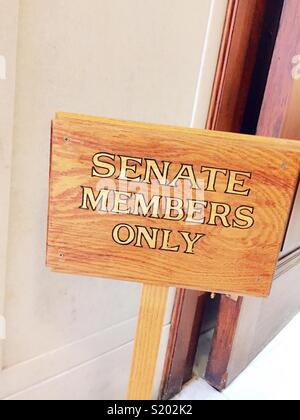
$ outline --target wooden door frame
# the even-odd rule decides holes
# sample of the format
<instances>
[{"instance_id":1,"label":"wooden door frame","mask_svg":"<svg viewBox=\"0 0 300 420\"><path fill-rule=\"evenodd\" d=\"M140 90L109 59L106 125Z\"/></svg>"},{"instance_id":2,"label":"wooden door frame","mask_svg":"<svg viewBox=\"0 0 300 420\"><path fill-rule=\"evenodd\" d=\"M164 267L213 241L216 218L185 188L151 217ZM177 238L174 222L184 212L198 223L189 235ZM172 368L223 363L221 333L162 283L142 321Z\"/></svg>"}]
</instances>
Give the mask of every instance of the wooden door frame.
<instances>
[{"instance_id":1,"label":"wooden door frame","mask_svg":"<svg viewBox=\"0 0 300 420\"><path fill-rule=\"evenodd\" d=\"M220 52L206 128L212 130L235 132L241 132L245 118L248 100L253 81L261 39L263 33L266 15L275 0L229 0ZM202 320L203 309L210 294L183 290L178 290L176 295L166 359L161 390L161 399L168 400L181 391L183 384L192 378L194 362L197 349ZM207 378L213 386L223 388L226 383L226 373L236 328L243 299L227 296L222 296L220 306L217 326L214 339L214 348L219 350L216 354L212 351L207 372ZM214 365L218 365L218 376L211 375ZM221 360L221 364L216 363L216 355ZM225 333L226 340L222 341ZM231 322L226 323L226 319Z\"/></svg>"},{"instance_id":2,"label":"wooden door frame","mask_svg":"<svg viewBox=\"0 0 300 420\"><path fill-rule=\"evenodd\" d=\"M0 105L1 119L0 135L1 137L0 143L1 155L0 160L1 164L0 169L1 206L0 211L0 314L3 318L0 322L3 322L2 327L5 331L5 299L7 259L9 236L9 229L11 182L11 176L13 152L13 142L15 99L16 67L18 40L18 29L19 3L17 0L11 1L6 0L2 5L4 12L0 17L0 52L3 57L7 75L6 79L0 81L1 85L0 89L1 97ZM3 341L0 340L0 373L3 368Z\"/></svg>"},{"instance_id":3,"label":"wooden door frame","mask_svg":"<svg viewBox=\"0 0 300 420\"><path fill-rule=\"evenodd\" d=\"M264 97L257 129L257 134L275 137L287 137L300 140L300 133L297 110L290 103L295 83L291 75L292 69L292 57L300 52L300 35L299 26L295 24L300 20L300 7L299 0L284 0L281 22ZM261 345L255 352L252 350L254 337L256 333L251 325L257 325L260 318L265 301L251 300L247 298L241 299L234 303L227 297L222 297L215 337L206 374L207 381L217 389L222 390L248 365L261 349ZM285 287L286 273L299 267L297 273L300 271L300 249L296 249L280 259L275 278L276 288ZM299 309L299 304L287 308L278 315L278 319L274 321L274 326L270 328L263 341L265 345L286 325ZM232 327L230 333L224 333L226 323ZM222 332L226 335L227 348L223 345L224 339ZM300 99L298 94L297 103L299 103Z\"/></svg>"}]
</instances>

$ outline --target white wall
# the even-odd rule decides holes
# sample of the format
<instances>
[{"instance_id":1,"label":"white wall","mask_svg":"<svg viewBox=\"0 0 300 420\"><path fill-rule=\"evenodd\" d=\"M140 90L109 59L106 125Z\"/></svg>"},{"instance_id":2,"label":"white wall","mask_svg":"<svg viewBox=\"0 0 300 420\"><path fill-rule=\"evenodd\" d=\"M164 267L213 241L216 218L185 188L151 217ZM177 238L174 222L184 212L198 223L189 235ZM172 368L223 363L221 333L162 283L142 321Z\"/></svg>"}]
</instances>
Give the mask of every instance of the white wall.
<instances>
[{"instance_id":1,"label":"white wall","mask_svg":"<svg viewBox=\"0 0 300 420\"><path fill-rule=\"evenodd\" d=\"M140 295L140 287L132 284L53 274L45 268L45 259L50 123L56 111L76 112L118 118L187 126L193 124L201 127L205 125L226 9L227 0L99 0L20 0L13 152L10 217L7 266L5 285L5 315L7 323L7 338L4 343L3 364L4 369L0 375L0 398L88 398L124 398L129 372L132 344ZM166 322L160 362L161 368L168 335L172 303L171 297ZM161 374L158 370L156 392ZM7 4L12 0L0 1Z\"/></svg>"}]
</instances>

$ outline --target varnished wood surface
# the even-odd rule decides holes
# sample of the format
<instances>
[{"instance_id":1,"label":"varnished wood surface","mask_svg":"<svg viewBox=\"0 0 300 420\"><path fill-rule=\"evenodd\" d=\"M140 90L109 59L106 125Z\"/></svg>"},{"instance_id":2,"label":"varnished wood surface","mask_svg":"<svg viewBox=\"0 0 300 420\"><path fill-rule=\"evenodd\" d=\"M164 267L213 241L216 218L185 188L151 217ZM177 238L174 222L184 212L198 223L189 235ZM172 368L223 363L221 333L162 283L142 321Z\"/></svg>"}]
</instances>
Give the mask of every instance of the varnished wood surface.
<instances>
[{"instance_id":1,"label":"varnished wood surface","mask_svg":"<svg viewBox=\"0 0 300 420\"><path fill-rule=\"evenodd\" d=\"M161 394L162 400L169 400L181 391L183 384L191 379L193 371L195 357L198 346L198 342L202 316L207 296L207 293L179 289L178 294L182 299L174 307L171 325L170 336L167 351L167 355L164 368L163 380Z\"/></svg>"},{"instance_id":2,"label":"varnished wood surface","mask_svg":"<svg viewBox=\"0 0 300 420\"><path fill-rule=\"evenodd\" d=\"M299 29L300 13L300 9L299 0L286 0L284 6L281 23L280 32L277 41L267 85L258 127L258 134L276 137L287 137L296 139L300 139L299 128L299 119L298 102L299 88L300 80L293 80L293 66L294 68L293 58L300 55L300 33Z\"/></svg>"},{"instance_id":3,"label":"varnished wood surface","mask_svg":"<svg viewBox=\"0 0 300 420\"><path fill-rule=\"evenodd\" d=\"M227 374L227 369L230 358L237 326L242 303L242 297L236 300L224 295L221 298L217 325L213 340L211 351L209 358L205 379L213 386L222 391L226 386L228 377Z\"/></svg>"},{"instance_id":4,"label":"varnished wood surface","mask_svg":"<svg viewBox=\"0 0 300 420\"><path fill-rule=\"evenodd\" d=\"M216 129L224 131L239 132L242 124L248 96L252 74L254 69L256 55L261 34L262 24L266 6L266 0L229 0L228 12L225 24L222 43L211 102L209 115L207 124L207 128L212 129Z\"/></svg>"},{"instance_id":5,"label":"varnished wood surface","mask_svg":"<svg viewBox=\"0 0 300 420\"><path fill-rule=\"evenodd\" d=\"M58 115L53 124L47 263L54 271L143 282L152 284L188 288L200 290L266 296L269 292L279 251L299 173L299 144L293 141L236 135L224 133L132 123L78 116ZM170 180L174 177L181 163L193 164L195 169L205 166L250 172L253 176L246 186L252 190L248 197L225 194L227 181L221 177L215 192L205 192L205 200L228 204L234 208L244 204L254 207L255 224L250 230L225 228L221 224L217 226L199 225L135 216L120 215L80 210L82 185L96 188L100 179L91 177L92 157L100 151L126 156L147 157L161 162L167 160L173 162L169 174ZM138 249L133 246L121 246L112 240L112 230L121 223L174 230L172 245L177 245L179 238L178 231L197 232L206 235L193 256L178 252L168 252L146 248Z\"/></svg>"},{"instance_id":6,"label":"varnished wood surface","mask_svg":"<svg viewBox=\"0 0 300 420\"><path fill-rule=\"evenodd\" d=\"M229 0L215 81L206 128L212 130L235 132L240 132L244 117L245 110L259 44L263 29L263 23L267 4L275 0L259 0L255 1L243 0ZM199 292L179 289L176 295L171 331L162 390L163 399L169 399L180 392L185 381L189 381L192 377L191 363L185 355L193 353L195 348L198 344L200 327L202 322L202 306L198 303L210 298L208 294L199 296Z\"/></svg>"},{"instance_id":7,"label":"varnished wood surface","mask_svg":"<svg viewBox=\"0 0 300 420\"><path fill-rule=\"evenodd\" d=\"M161 338L163 324L168 295L168 288L149 285L144 285L142 297L135 343L135 348L133 356L132 366L127 399L130 400L152 400L153 383L156 370Z\"/></svg>"}]
</instances>

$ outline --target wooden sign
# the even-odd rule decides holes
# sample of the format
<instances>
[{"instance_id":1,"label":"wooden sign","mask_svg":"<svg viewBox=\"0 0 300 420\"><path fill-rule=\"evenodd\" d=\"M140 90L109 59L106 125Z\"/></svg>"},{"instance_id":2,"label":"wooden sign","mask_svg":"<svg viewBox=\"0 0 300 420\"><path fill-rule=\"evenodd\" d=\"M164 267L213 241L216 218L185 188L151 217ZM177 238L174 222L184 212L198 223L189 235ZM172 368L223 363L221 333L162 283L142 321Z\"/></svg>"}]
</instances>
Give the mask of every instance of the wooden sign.
<instances>
[{"instance_id":1,"label":"wooden sign","mask_svg":"<svg viewBox=\"0 0 300 420\"><path fill-rule=\"evenodd\" d=\"M54 271L147 283L156 286L171 286L209 291L265 296L269 294L277 260L284 236L299 177L300 147L299 142L206 131L130 123L64 114L58 114L53 122L50 185L48 245L47 265Z\"/></svg>"}]
</instances>

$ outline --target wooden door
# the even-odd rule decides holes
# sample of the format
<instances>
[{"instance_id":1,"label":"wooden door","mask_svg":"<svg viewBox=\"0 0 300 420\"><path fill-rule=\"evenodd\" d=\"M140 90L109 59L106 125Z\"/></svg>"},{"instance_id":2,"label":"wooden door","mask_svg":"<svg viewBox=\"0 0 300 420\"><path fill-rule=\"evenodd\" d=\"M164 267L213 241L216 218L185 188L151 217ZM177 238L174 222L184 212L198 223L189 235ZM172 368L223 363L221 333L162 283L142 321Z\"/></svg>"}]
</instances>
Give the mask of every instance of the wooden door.
<instances>
[{"instance_id":1,"label":"wooden door","mask_svg":"<svg viewBox=\"0 0 300 420\"><path fill-rule=\"evenodd\" d=\"M206 128L223 131L241 132L253 73L265 16L267 8L267 1L229 0L218 65ZM176 297L173 316L163 383L161 392L162 398L167 399L173 396L180 391L184 383L190 380L193 374L194 361L197 350L199 334L202 326L202 314L210 297L208 294L189 291L178 291Z\"/></svg>"},{"instance_id":2,"label":"wooden door","mask_svg":"<svg viewBox=\"0 0 300 420\"><path fill-rule=\"evenodd\" d=\"M233 0L229 2L218 69L206 128L227 131L243 132L255 135L261 110L282 12L283 0L260 0L256 1L240 0ZM287 291L281 301L281 305L273 323L268 321L268 306L272 307L273 303L280 290L276 294L277 285L284 284L284 276L281 281L275 281L272 295L266 302L259 299L243 299L236 296L220 296L216 327L205 378L216 388L223 389L250 361L284 323L279 319L281 306L288 313L285 321L290 318L297 308L297 297ZM184 383L191 379L201 326L203 309L210 299L210 295L188 292L178 292L173 317L167 362L165 366L165 380L162 387L162 397L166 399L180 391ZM265 319L261 322L268 325L270 329L266 328L261 336L263 345L257 346L252 353L249 348L255 340L254 335L260 336L261 331L256 330L261 306L265 306ZM296 263L297 253L283 259L279 264L278 275L287 275L294 278L295 272L287 271ZM295 230L292 226L289 231L283 256L291 249L295 249ZM277 120L269 117L269 109L264 113L269 127L277 126ZM295 8L297 2L286 0L285 9ZM297 218L295 211L291 221L291 227ZM291 24L283 19L280 26ZM294 73L299 74L295 63ZM291 69L289 60L286 69ZM269 134L267 130L259 134ZM273 92L279 91L272 86ZM294 296L294 302L288 302ZM266 105L267 94L263 104ZM293 16L294 10L288 13ZM280 137L280 131L275 134ZM282 95L284 89L280 89ZM273 107L269 103L268 108ZM273 68L276 55L273 61Z\"/></svg>"},{"instance_id":3,"label":"wooden door","mask_svg":"<svg viewBox=\"0 0 300 420\"><path fill-rule=\"evenodd\" d=\"M278 267L271 295L267 300L261 299L222 297L214 340L205 378L216 388L222 389L237 377L257 355L300 310L300 286L299 282L300 268L300 198L298 192L294 207ZM299 118L300 96L300 74L299 70L300 40L300 2L296 0L285 0L277 39L270 70L257 130L257 134L300 140L300 125Z\"/></svg>"}]
</instances>

